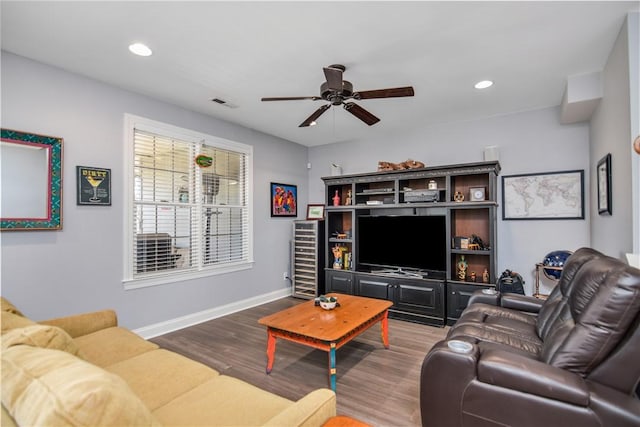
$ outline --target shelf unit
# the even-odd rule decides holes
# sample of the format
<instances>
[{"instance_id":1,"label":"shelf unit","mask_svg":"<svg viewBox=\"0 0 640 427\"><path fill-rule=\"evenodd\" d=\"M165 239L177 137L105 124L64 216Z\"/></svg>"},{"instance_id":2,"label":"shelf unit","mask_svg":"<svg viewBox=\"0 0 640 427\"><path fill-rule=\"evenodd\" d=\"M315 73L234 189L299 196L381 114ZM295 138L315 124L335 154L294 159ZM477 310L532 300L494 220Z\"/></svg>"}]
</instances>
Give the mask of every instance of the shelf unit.
<instances>
[{"instance_id":1,"label":"shelf unit","mask_svg":"<svg viewBox=\"0 0 640 427\"><path fill-rule=\"evenodd\" d=\"M306 299L312 299L319 295L324 293L324 225L323 221L307 220L309 221L299 220L293 222L292 261L291 259L292 273L291 277L292 283L292 293L294 297Z\"/></svg>"},{"instance_id":2,"label":"shelf unit","mask_svg":"<svg viewBox=\"0 0 640 427\"><path fill-rule=\"evenodd\" d=\"M482 288L494 288L497 280L497 177L500 171L500 164L496 161L429 167L419 169L378 172L325 177L326 233L325 264L327 291L332 291L383 297L395 302L389 314L402 313L401 292L405 281L413 300L404 302L404 307L424 305L424 311L418 310L408 320L423 321L420 316L427 318L427 323L439 323L438 316L442 318L442 323L454 323L474 290ZM433 280L412 279L382 280L370 271L357 271L357 238L355 226L359 215L431 215L437 213L446 217L448 243L446 247L447 269L441 282L441 290L433 291ZM455 236L470 238L476 236L483 245L474 249L455 247ZM458 277L457 265L463 255L468 265L466 277L462 280ZM334 254L336 246L349 255L350 262L337 263ZM335 194L339 195L340 205L334 205ZM428 197L416 197L416 193L428 193ZM488 275L488 281L482 282L485 269ZM424 286L424 293L418 292L421 282ZM472 191L480 193L481 197L473 197ZM475 273L476 281L471 281L471 272Z\"/></svg>"}]
</instances>

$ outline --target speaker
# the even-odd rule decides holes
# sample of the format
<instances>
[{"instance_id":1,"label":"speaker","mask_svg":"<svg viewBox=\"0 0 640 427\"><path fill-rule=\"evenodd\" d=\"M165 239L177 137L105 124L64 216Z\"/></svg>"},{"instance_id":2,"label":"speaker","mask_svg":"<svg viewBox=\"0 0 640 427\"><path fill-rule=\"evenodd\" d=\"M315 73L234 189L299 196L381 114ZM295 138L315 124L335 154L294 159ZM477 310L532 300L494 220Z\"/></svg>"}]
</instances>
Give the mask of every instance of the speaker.
<instances>
[{"instance_id":1,"label":"speaker","mask_svg":"<svg viewBox=\"0 0 640 427\"><path fill-rule=\"evenodd\" d=\"M489 146L485 147L484 152L484 161L498 161L499 159L499 155L498 146L492 145L494 146Z\"/></svg>"}]
</instances>

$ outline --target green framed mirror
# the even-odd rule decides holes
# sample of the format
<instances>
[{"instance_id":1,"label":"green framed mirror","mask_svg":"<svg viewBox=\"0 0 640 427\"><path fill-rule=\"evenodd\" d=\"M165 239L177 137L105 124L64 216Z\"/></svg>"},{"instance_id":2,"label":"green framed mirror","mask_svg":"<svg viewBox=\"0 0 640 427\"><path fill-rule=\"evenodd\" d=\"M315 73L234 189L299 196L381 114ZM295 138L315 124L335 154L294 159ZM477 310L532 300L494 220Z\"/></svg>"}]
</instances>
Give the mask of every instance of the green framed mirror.
<instances>
[{"instance_id":1,"label":"green framed mirror","mask_svg":"<svg viewBox=\"0 0 640 427\"><path fill-rule=\"evenodd\" d=\"M62 230L62 176L63 138L34 134L3 128L0 131L0 179L2 183L0 206L0 231L35 230Z\"/></svg>"}]
</instances>

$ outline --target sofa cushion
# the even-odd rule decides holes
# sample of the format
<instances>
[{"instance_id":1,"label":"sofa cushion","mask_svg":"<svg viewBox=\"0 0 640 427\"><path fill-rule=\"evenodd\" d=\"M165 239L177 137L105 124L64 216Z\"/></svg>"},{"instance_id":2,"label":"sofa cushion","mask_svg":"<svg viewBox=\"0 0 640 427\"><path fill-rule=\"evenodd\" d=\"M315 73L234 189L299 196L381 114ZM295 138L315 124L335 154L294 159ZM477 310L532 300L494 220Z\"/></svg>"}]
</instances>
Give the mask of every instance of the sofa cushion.
<instances>
[{"instance_id":1,"label":"sofa cushion","mask_svg":"<svg viewBox=\"0 0 640 427\"><path fill-rule=\"evenodd\" d=\"M493 324L505 324L519 325L514 327L519 328L523 327L527 330L532 330L536 323L536 316L517 310L481 303L474 303L467 307L463 312L456 324L472 323L476 324L480 323Z\"/></svg>"},{"instance_id":2,"label":"sofa cushion","mask_svg":"<svg viewBox=\"0 0 640 427\"><path fill-rule=\"evenodd\" d=\"M524 333L496 328L483 323L471 324L472 323L457 325L451 329L447 335L447 339L458 339L474 343L487 342L504 345L537 356L540 352L542 347L542 343L538 337L533 333Z\"/></svg>"},{"instance_id":3,"label":"sofa cushion","mask_svg":"<svg viewBox=\"0 0 640 427\"><path fill-rule=\"evenodd\" d=\"M311 427L322 425L326 425L332 421L328 421L336 416L336 397L335 392L327 388L320 388L309 393L284 410L280 412L263 424L263 426L276 427L288 426ZM346 426L357 427L356 425L348 423L343 424L335 423L334 425L342 425ZM339 421L353 421L355 420L344 420L340 419ZM366 425L362 423L362 427Z\"/></svg>"},{"instance_id":4,"label":"sofa cushion","mask_svg":"<svg viewBox=\"0 0 640 427\"><path fill-rule=\"evenodd\" d=\"M119 327L111 327L78 337L74 339L80 350L84 359L100 367L105 367L158 348L158 345L145 340L136 334L126 329Z\"/></svg>"},{"instance_id":5,"label":"sofa cushion","mask_svg":"<svg viewBox=\"0 0 640 427\"><path fill-rule=\"evenodd\" d=\"M567 260L563 268L559 282L553 289L548 298L542 306L538 315L536 330L538 335L542 340L546 340L548 335L568 319L567 303L567 299L571 294L576 286L575 276L588 261L604 256L599 252L586 246L575 251Z\"/></svg>"},{"instance_id":6,"label":"sofa cushion","mask_svg":"<svg viewBox=\"0 0 640 427\"><path fill-rule=\"evenodd\" d=\"M117 316L114 310L106 309L102 310L49 319L40 321L37 323L59 327L65 330L70 336L74 338L89 334L106 328L118 326L117 320Z\"/></svg>"},{"instance_id":7,"label":"sofa cushion","mask_svg":"<svg viewBox=\"0 0 640 427\"><path fill-rule=\"evenodd\" d=\"M2 351L2 403L19 426L53 426L62 425L85 426L97 426L158 425L149 411L122 379L63 351L40 348L22 345L17 345Z\"/></svg>"},{"instance_id":8,"label":"sofa cushion","mask_svg":"<svg viewBox=\"0 0 640 427\"><path fill-rule=\"evenodd\" d=\"M480 303L473 303L465 309L453 328L447 334L447 339L461 339L476 343L484 342L513 347L532 355L538 355L542 347L542 343L536 333L536 317L532 315L517 310Z\"/></svg>"},{"instance_id":9,"label":"sofa cushion","mask_svg":"<svg viewBox=\"0 0 640 427\"><path fill-rule=\"evenodd\" d=\"M235 378L223 375L219 375L180 396L152 412L156 419L164 425L192 427L199 426L255 426L263 424L287 408L294 404L294 402L261 389Z\"/></svg>"},{"instance_id":10,"label":"sofa cushion","mask_svg":"<svg viewBox=\"0 0 640 427\"><path fill-rule=\"evenodd\" d=\"M18 427L14 420L10 415L4 406L3 404L1 407L1 411L0 426L7 427Z\"/></svg>"},{"instance_id":11,"label":"sofa cushion","mask_svg":"<svg viewBox=\"0 0 640 427\"><path fill-rule=\"evenodd\" d=\"M16 314L9 311L0 311L1 321L1 328L2 334L12 329L26 327L37 323L25 317Z\"/></svg>"},{"instance_id":12,"label":"sofa cushion","mask_svg":"<svg viewBox=\"0 0 640 427\"><path fill-rule=\"evenodd\" d=\"M17 309L12 303L3 297L0 297L0 310L4 312L9 312L24 317L24 314Z\"/></svg>"},{"instance_id":13,"label":"sofa cushion","mask_svg":"<svg viewBox=\"0 0 640 427\"><path fill-rule=\"evenodd\" d=\"M167 403L176 397L192 389L219 374L218 372L205 365L173 352L162 349L156 349L109 366L105 369L124 379L151 411Z\"/></svg>"},{"instance_id":14,"label":"sofa cushion","mask_svg":"<svg viewBox=\"0 0 640 427\"><path fill-rule=\"evenodd\" d=\"M34 347L54 349L64 351L77 356L79 355L79 349L71 337L62 329L53 326L39 325L34 325L13 329L9 331L2 336L2 349L5 350L12 346L24 344Z\"/></svg>"},{"instance_id":15,"label":"sofa cushion","mask_svg":"<svg viewBox=\"0 0 640 427\"><path fill-rule=\"evenodd\" d=\"M545 363L583 375L588 375L594 367L598 366L622 340L640 312L640 279L636 270L618 260L606 256L589 261L575 276L574 281L580 284L575 286L568 298L568 303L571 313L571 318L566 320L554 330L544 342L542 356Z\"/></svg>"}]
</instances>

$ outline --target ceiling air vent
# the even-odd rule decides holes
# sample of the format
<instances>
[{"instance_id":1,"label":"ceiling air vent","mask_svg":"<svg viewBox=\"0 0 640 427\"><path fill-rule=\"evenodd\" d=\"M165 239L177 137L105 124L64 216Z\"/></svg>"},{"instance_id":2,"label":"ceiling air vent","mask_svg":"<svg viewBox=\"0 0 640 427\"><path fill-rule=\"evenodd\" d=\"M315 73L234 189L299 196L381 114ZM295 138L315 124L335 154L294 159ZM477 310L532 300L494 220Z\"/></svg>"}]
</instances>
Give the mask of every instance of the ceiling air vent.
<instances>
[{"instance_id":1,"label":"ceiling air vent","mask_svg":"<svg viewBox=\"0 0 640 427\"><path fill-rule=\"evenodd\" d=\"M214 98L210 100L213 102L229 108L237 108L237 106L226 101L222 99L218 98Z\"/></svg>"}]
</instances>

